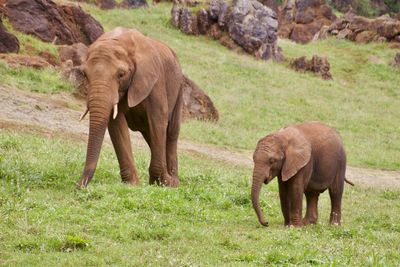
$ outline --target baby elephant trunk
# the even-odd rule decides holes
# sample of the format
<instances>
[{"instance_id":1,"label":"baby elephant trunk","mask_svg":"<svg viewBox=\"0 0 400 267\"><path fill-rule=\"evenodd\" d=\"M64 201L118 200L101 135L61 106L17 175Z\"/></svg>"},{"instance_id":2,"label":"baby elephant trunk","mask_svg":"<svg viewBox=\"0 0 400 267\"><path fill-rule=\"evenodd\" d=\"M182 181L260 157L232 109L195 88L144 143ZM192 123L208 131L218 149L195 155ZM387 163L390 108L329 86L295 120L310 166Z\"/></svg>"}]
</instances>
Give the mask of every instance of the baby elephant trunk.
<instances>
[{"instance_id":1,"label":"baby elephant trunk","mask_svg":"<svg viewBox=\"0 0 400 267\"><path fill-rule=\"evenodd\" d=\"M255 211L257 215L259 221L261 225L265 226L269 226L267 221L265 221L261 208L260 209L259 197L262 185L264 180L262 175L253 174L253 179L251 195L252 204Z\"/></svg>"}]
</instances>

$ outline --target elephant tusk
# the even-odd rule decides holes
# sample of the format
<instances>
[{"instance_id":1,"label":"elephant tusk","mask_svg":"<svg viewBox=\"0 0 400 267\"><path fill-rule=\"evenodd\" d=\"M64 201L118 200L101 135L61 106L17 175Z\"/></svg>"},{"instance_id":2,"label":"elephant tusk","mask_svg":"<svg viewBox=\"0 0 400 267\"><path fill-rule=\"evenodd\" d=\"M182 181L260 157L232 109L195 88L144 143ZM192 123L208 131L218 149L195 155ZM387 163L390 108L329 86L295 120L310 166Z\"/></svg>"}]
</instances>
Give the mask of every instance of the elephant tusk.
<instances>
[{"instance_id":1,"label":"elephant tusk","mask_svg":"<svg viewBox=\"0 0 400 267\"><path fill-rule=\"evenodd\" d=\"M118 104L115 104L113 110L113 118L114 120L117 116L118 112Z\"/></svg>"},{"instance_id":2,"label":"elephant tusk","mask_svg":"<svg viewBox=\"0 0 400 267\"><path fill-rule=\"evenodd\" d=\"M85 112L81 115L79 121L82 121L85 116L86 116L89 111L89 110L90 109L86 108Z\"/></svg>"}]
</instances>

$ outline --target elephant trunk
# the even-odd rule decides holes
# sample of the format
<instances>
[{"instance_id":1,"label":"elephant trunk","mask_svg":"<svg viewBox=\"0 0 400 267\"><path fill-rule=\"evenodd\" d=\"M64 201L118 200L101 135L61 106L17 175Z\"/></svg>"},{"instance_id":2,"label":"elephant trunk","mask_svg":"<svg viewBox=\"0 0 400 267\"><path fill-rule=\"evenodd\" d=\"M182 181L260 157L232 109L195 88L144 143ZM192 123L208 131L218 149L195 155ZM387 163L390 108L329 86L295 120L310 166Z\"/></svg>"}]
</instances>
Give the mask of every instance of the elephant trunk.
<instances>
[{"instance_id":1,"label":"elephant trunk","mask_svg":"<svg viewBox=\"0 0 400 267\"><path fill-rule=\"evenodd\" d=\"M110 117L112 109L112 104L104 100L108 98L102 95L98 96L89 96L88 106L90 114L89 133L85 166L80 180L78 184L77 183L78 188L86 187L92 178L94 174L96 168L100 153L101 148L105 133Z\"/></svg>"},{"instance_id":2,"label":"elephant trunk","mask_svg":"<svg viewBox=\"0 0 400 267\"><path fill-rule=\"evenodd\" d=\"M261 225L265 226L269 226L267 221L265 221L262 211L260 207L259 198L260 193L263 182L264 182L263 175L254 173L253 175L253 179L251 195L252 204L255 211L257 215L259 221Z\"/></svg>"}]
</instances>

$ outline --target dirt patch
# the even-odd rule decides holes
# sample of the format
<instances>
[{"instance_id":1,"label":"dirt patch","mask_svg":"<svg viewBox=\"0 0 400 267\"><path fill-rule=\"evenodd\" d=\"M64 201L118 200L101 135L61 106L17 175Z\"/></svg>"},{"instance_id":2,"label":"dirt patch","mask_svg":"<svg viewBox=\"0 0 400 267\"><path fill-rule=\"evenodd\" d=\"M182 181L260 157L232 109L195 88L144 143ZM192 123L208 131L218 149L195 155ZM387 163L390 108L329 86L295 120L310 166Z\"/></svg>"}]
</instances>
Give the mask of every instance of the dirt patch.
<instances>
[{"instance_id":1,"label":"dirt patch","mask_svg":"<svg viewBox=\"0 0 400 267\"><path fill-rule=\"evenodd\" d=\"M79 122L79 117L84 109L84 105L83 101L78 100L66 93L54 95L47 95L28 92L2 86L0 86L0 104L2 108L0 115L0 129L14 129L19 131L32 132L51 137L54 136L66 137L78 140L87 140L88 128L88 119ZM362 168L352 167L347 167L347 178L355 183L356 186L376 188L400 188L400 171L388 171ZM243 166L252 168L252 151L246 151L239 152L218 148L208 145L197 144L186 140L179 140L179 150L183 151L194 152L216 160L223 161L236 166ZM148 147L139 133L131 133L131 139L134 147ZM104 141L111 143L107 134Z\"/></svg>"}]
</instances>

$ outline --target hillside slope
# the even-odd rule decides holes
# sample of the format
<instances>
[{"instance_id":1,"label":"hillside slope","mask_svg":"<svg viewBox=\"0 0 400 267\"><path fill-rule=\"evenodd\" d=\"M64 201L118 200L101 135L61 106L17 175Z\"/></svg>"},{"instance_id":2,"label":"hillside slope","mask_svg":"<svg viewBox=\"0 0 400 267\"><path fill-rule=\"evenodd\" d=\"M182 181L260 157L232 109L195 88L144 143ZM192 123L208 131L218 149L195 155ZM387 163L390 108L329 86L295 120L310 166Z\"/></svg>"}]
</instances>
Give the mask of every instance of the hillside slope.
<instances>
[{"instance_id":1,"label":"hillside slope","mask_svg":"<svg viewBox=\"0 0 400 267\"><path fill-rule=\"evenodd\" d=\"M359 45L346 41L331 39L301 45L285 40L278 41L288 59L305 55L309 57L315 54L328 57L331 65L332 81L324 81L310 74L297 73L287 67L288 63L279 63L259 61L247 55L240 55L205 37L186 36L170 25L170 4L164 3L145 9L104 11L89 5L82 6L103 24L106 31L118 26L133 27L152 37L162 40L175 50L180 60L184 72L210 95L220 112L220 120L217 124L190 120L182 126L182 137L197 142L206 143L238 150L253 150L258 139L286 125L311 120L321 120L336 128L344 138L350 165L389 169L399 169L400 140L399 136L400 114L400 72L389 66L389 62L393 59L396 50L387 48L387 44L375 43L364 45ZM13 70L0 63L0 82L31 90L45 92L56 92L70 89L69 85L58 81L54 71ZM55 51L51 45L43 45L33 38L20 34L19 38L26 40L36 46Z\"/></svg>"}]
</instances>

